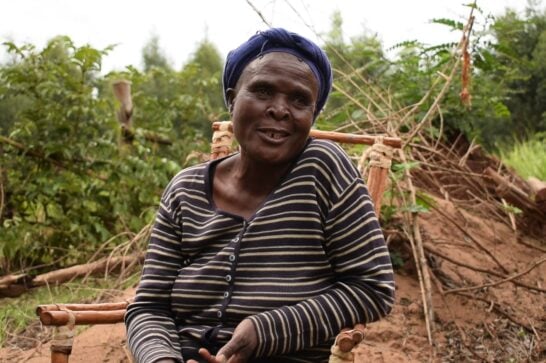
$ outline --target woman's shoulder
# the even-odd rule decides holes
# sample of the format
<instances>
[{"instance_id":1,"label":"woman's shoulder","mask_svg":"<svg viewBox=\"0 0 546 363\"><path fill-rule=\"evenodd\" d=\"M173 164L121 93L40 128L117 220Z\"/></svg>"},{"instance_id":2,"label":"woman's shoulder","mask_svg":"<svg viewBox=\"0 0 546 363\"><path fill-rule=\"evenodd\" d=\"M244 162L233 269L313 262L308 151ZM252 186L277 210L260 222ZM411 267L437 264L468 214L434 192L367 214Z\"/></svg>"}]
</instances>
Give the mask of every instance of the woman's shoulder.
<instances>
[{"instance_id":1,"label":"woman's shoulder","mask_svg":"<svg viewBox=\"0 0 546 363\"><path fill-rule=\"evenodd\" d=\"M352 161L346 152L339 145L334 142L327 140L311 139L311 141L308 145L303 155L302 159L312 163L318 163L322 165L326 165L331 171L335 171L344 174L349 174L353 175L358 173Z\"/></svg>"},{"instance_id":2,"label":"woman's shoulder","mask_svg":"<svg viewBox=\"0 0 546 363\"><path fill-rule=\"evenodd\" d=\"M326 187L336 195L339 195L349 188L355 183L362 183L362 178L355 165L345 151L338 145L332 141L324 140L311 139L296 166L294 170L296 174L302 175L306 175L312 178L319 184Z\"/></svg>"},{"instance_id":3,"label":"woman's shoulder","mask_svg":"<svg viewBox=\"0 0 546 363\"><path fill-rule=\"evenodd\" d=\"M174 191L182 188L186 189L201 188L205 184L209 166L209 162L203 163L188 167L183 169L176 174L171 180L168 185L166 189L168 191Z\"/></svg>"}]
</instances>

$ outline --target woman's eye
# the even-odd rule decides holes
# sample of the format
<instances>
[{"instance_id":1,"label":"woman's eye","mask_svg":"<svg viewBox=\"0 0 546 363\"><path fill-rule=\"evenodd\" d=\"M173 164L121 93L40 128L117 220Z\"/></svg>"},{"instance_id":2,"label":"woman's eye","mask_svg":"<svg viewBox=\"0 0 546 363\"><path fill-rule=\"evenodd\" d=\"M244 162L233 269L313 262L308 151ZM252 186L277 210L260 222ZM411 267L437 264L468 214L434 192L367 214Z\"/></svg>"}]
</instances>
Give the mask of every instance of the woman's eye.
<instances>
[{"instance_id":1,"label":"woman's eye","mask_svg":"<svg viewBox=\"0 0 546 363\"><path fill-rule=\"evenodd\" d=\"M254 90L254 91L258 96L263 97L269 96L271 93L270 89L269 89L265 87L259 87Z\"/></svg>"},{"instance_id":2,"label":"woman's eye","mask_svg":"<svg viewBox=\"0 0 546 363\"><path fill-rule=\"evenodd\" d=\"M306 107L310 105L310 101L308 97L300 95L301 96L294 96L293 100L294 104L300 107Z\"/></svg>"}]
</instances>

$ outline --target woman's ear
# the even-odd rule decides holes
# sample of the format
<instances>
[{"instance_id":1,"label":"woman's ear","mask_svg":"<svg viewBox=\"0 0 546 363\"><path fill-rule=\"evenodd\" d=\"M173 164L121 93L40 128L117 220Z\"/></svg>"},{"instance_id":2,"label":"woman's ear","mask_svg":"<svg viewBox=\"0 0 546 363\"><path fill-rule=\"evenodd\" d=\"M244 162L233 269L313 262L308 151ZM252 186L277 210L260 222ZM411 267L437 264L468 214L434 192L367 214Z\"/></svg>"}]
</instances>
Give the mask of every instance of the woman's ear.
<instances>
[{"instance_id":1,"label":"woman's ear","mask_svg":"<svg viewBox=\"0 0 546 363\"><path fill-rule=\"evenodd\" d=\"M228 105L228 109L230 114L234 111L233 110L235 99L236 93L235 89L231 88L228 88L226 91L226 97Z\"/></svg>"}]
</instances>

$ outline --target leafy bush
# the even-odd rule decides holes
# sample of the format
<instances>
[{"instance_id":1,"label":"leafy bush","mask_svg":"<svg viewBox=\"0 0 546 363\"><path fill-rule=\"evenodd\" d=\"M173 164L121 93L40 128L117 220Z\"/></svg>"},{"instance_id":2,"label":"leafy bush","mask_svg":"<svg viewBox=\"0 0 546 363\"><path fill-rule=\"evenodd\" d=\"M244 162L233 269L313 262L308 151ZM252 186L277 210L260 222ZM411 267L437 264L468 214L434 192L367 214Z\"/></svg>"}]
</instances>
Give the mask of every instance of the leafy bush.
<instances>
[{"instance_id":1,"label":"leafy bush","mask_svg":"<svg viewBox=\"0 0 546 363\"><path fill-rule=\"evenodd\" d=\"M1 173L0 178L5 194L0 212L1 229L0 262L0 274L33 265L48 264L66 265L85 261L104 241L118 234L137 232L153 218L162 190L172 176L182 168L190 151L208 149L208 143L198 136L193 128L175 127L175 121L184 123L196 114L194 103L186 100L187 96L175 91L161 98L147 93L146 85L159 79L174 83L187 84L180 73L156 70L144 74L130 67L123 75L133 81L136 105L135 124L140 125L135 131L135 138L129 146L119 141L119 126L115 116L116 108L109 85L119 74L100 77L101 59L109 50L97 50L88 46L76 47L68 37L59 37L51 40L41 52L29 45L19 47L11 43L7 44L8 50L17 58L16 62L0 69L0 100L10 111L11 118L3 120L0 156ZM144 136L148 130L161 133L172 140L172 146L161 146L148 142Z\"/></svg>"}]
</instances>

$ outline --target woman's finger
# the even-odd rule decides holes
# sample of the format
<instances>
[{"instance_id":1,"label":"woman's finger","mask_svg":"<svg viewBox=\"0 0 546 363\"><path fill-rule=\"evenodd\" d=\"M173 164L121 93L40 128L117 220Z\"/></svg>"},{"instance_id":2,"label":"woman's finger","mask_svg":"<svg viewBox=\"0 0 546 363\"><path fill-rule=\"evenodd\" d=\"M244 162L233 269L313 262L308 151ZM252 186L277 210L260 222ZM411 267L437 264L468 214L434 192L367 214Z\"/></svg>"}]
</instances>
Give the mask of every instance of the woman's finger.
<instances>
[{"instance_id":1,"label":"woman's finger","mask_svg":"<svg viewBox=\"0 0 546 363\"><path fill-rule=\"evenodd\" d=\"M223 358L213 356L206 348L200 348L199 350L199 354L209 363L225 363L225 358L221 359ZM194 362L197 363L199 362Z\"/></svg>"}]
</instances>

